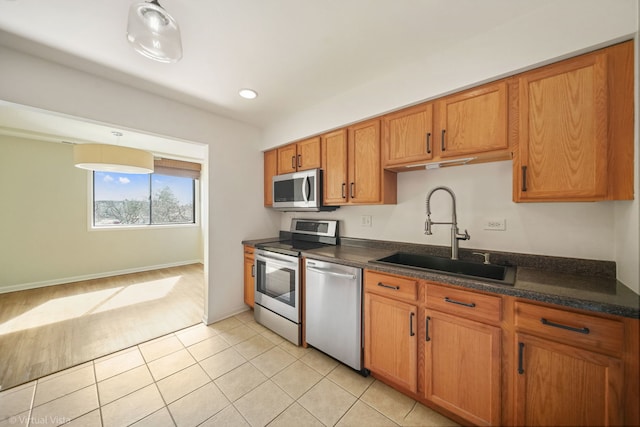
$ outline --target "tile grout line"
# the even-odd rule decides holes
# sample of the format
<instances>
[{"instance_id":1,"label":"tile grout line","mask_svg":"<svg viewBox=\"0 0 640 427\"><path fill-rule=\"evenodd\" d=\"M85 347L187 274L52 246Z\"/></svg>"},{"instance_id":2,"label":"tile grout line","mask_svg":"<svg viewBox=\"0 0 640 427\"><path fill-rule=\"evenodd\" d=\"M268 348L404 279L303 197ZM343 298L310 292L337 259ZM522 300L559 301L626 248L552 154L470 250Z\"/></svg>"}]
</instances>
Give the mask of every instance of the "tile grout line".
<instances>
[{"instance_id":1,"label":"tile grout line","mask_svg":"<svg viewBox=\"0 0 640 427\"><path fill-rule=\"evenodd\" d=\"M98 408L100 419L100 423L102 427L104 427L104 422L103 418L102 409L103 406L101 402L100 392L99 390L97 377L95 358L92 362L93 371L96 390L98 401Z\"/></svg>"},{"instance_id":2,"label":"tile grout line","mask_svg":"<svg viewBox=\"0 0 640 427\"><path fill-rule=\"evenodd\" d=\"M28 413L27 422L26 426L29 427L31 424L31 419L34 407L36 391L38 384L39 380L38 378L35 382L32 394L32 396Z\"/></svg>"},{"instance_id":3,"label":"tile grout line","mask_svg":"<svg viewBox=\"0 0 640 427\"><path fill-rule=\"evenodd\" d=\"M153 360L158 360L182 350L187 350L187 353L193 358L194 363L171 374L170 376L183 371L194 366L198 366L204 373L208 380L205 384L174 400L174 402L184 398L190 394L195 392L206 386L210 383L219 388L215 382L218 379L247 363L256 368L258 367L252 363L252 360L274 349L279 349L294 359L292 363L290 363L271 375L266 377L265 382L269 380L273 384L287 396L291 398L292 402L279 413L274 416L268 423L271 423L294 405L294 403L299 405L316 420L321 421L304 406L299 401L308 391L314 387L324 379L346 391L350 395L355 397L355 401L351 404L334 424L339 423L358 402L361 402L369 408L385 418L396 424L396 421L361 399L372 386L376 382L375 378L357 395L341 385L329 376L341 366L339 363L324 374L302 360L310 353L308 351L301 353L292 353L285 349L286 340L278 343L268 339L258 330L255 334L232 345L221 335L221 339L229 345L228 349L234 349L238 351L236 347L247 341L252 339L257 336L262 336L268 340L272 346L267 350L255 355L250 359L245 357L240 353L244 360L241 365L237 366L213 379L207 371L203 367L201 363L209 358L214 356L220 352L215 353L201 360L197 360L182 341L176 332L168 334L163 338L175 337L179 341L181 348ZM321 376L307 391L297 398L295 398L288 393L278 383L273 380L277 375L289 368L297 362L301 362ZM148 364L154 361L147 361L140 347L140 344L128 348L131 351L138 351L142 357L143 363L163 403L162 407L136 421L138 422L147 418L158 412L163 408L168 411L173 424L177 425L175 418L169 409L168 404L165 397L160 390L158 382L168 377L156 380L151 371ZM248 421L235 404L245 395L255 389L255 388L246 392L241 396L237 398L235 402L230 400L228 396L220 389L223 395L229 401L228 405L199 423L200 425L215 417L231 405L240 417L248 423ZM97 364L96 359L91 361L94 384L97 395L99 413L102 427L104 427L103 410L102 401L98 386L97 373ZM35 397L40 385L40 379L36 379L33 390L31 394L31 398L28 415L29 417L28 422L31 426L31 417L33 413L35 402ZM403 416L398 424L403 425L409 415L416 409L418 402L414 400L413 404ZM248 327L247 323L240 321L240 324L228 329L223 330L223 332L230 331L244 325ZM212 338L221 334L207 337L191 344L192 346ZM74 420L86 415L92 411L92 410L74 418ZM132 394L130 393L124 396L120 396L116 401ZM325 354L310 346L312 350L318 351L319 354ZM119 375L137 368L136 367L116 375ZM61 398L69 394L69 393L57 398ZM263 382L255 387L259 387Z\"/></svg>"},{"instance_id":4,"label":"tile grout line","mask_svg":"<svg viewBox=\"0 0 640 427\"><path fill-rule=\"evenodd\" d=\"M138 350L141 354L145 362L144 364L149 374L152 379L154 385L164 404L163 408L165 409L169 415L174 426L177 426L177 423L172 413L166 400L159 387L158 382L162 379L156 380L148 365L148 363L139 344L138 346ZM178 351L187 350L188 353L193 357L184 344L176 334L174 331L171 335L175 337L182 346L182 349L178 350L175 352L170 353L155 360L159 360L163 357L176 353ZM136 421L133 424L151 416L160 410L157 410ZM188 366L176 372L181 372L188 368ZM175 373L165 377L166 378L175 374Z\"/></svg>"}]
</instances>

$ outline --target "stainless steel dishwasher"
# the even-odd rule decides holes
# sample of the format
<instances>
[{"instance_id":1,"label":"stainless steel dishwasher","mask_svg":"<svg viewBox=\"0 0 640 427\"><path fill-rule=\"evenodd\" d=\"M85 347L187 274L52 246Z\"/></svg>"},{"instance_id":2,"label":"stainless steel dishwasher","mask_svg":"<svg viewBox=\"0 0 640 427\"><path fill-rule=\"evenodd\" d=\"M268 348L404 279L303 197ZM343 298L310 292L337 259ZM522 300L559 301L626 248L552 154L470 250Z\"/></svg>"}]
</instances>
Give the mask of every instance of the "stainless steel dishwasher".
<instances>
[{"instance_id":1,"label":"stainless steel dishwasher","mask_svg":"<svg viewBox=\"0 0 640 427\"><path fill-rule=\"evenodd\" d=\"M365 375L369 373L363 367L362 316L362 269L333 263L307 259L305 270L305 326L307 343Z\"/></svg>"}]
</instances>

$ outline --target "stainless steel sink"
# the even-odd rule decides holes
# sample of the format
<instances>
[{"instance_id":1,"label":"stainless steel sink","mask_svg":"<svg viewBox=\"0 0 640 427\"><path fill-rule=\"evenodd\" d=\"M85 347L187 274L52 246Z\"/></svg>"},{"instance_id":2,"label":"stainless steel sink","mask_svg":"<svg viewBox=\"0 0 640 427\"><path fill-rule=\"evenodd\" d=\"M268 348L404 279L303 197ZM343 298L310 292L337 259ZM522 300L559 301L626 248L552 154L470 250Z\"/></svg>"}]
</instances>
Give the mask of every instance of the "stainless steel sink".
<instances>
[{"instance_id":1,"label":"stainless steel sink","mask_svg":"<svg viewBox=\"0 0 640 427\"><path fill-rule=\"evenodd\" d=\"M491 264L487 264L457 260L429 255L398 252L389 256L371 261L375 263L412 268L425 271L429 271L463 277L480 279L508 285L513 285L515 281L516 268L512 266L506 266Z\"/></svg>"}]
</instances>

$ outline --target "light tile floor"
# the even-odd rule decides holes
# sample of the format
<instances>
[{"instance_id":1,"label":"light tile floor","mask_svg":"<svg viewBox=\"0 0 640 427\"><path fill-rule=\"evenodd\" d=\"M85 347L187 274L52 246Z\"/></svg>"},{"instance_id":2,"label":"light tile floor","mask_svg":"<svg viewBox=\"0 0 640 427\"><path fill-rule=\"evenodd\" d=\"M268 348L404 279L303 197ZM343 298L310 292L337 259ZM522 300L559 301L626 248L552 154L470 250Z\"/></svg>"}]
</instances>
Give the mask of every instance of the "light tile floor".
<instances>
[{"instance_id":1,"label":"light tile floor","mask_svg":"<svg viewBox=\"0 0 640 427\"><path fill-rule=\"evenodd\" d=\"M254 321L252 312L248 311L208 326L197 325L51 375L0 393L0 427L45 425L94 426L266 426L451 426L455 423L371 377L365 378L315 349L296 347Z\"/></svg>"}]
</instances>

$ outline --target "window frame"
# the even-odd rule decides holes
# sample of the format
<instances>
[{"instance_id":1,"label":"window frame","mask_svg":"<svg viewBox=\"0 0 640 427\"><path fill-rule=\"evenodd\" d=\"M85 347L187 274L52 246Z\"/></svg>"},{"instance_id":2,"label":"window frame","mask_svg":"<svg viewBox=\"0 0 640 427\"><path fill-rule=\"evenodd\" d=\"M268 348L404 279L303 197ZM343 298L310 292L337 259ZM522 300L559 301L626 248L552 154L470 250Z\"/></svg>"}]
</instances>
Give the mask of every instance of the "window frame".
<instances>
[{"instance_id":1,"label":"window frame","mask_svg":"<svg viewBox=\"0 0 640 427\"><path fill-rule=\"evenodd\" d=\"M189 223L147 224L131 224L95 225L95 171L89 171L87 175L88 177L88 184L87 223L89 231L105 231L140 230L200 227L200 180L193 178L193 201L194 205L193 209L194 221ZM150 202L149 218L151 221L152 207ZM149 189L151 198L151 176L149 180L150 185Z\"/></svg>"}]
</instances>

